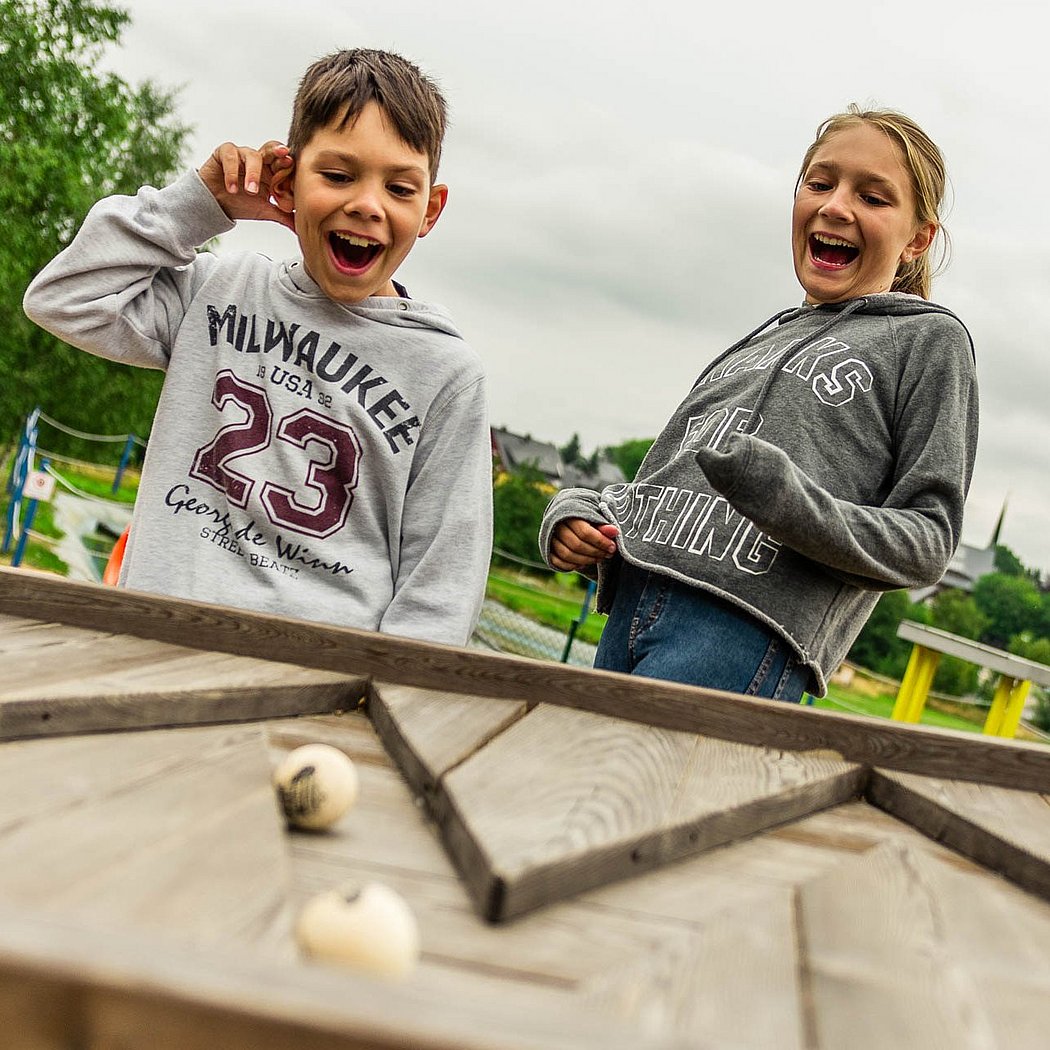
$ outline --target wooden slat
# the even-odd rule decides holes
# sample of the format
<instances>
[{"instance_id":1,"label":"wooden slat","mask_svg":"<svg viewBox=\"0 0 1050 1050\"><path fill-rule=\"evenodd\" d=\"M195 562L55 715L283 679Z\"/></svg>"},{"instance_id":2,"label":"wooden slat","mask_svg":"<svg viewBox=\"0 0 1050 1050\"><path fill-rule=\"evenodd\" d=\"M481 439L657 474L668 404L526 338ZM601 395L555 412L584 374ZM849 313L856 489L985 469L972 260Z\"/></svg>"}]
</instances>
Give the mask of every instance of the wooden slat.
<instances>
[{"instance_id":1,"label":"wooden slat","mask_svg":"<svg viewBox=\"0 0 1050 1050\"><path fill-rule=\"evenodd\" d=\"M135 637L80 629L78 634L31 651L20 660L11 652L5 658L4 691L15 693L29 686L41 690L53 685L60 686L79 675L87 677L106 673L115 674L144 665L155 665L159 668L165 661L188 651L165 643Z\"/></svg>"},{"instance_id":2,"label":"wooden slat","mask_svg":"<svg viewBox=\"0 0 1050 1050\"><path fill-rule=\"evenodd\" d=\"M932 837L993 870L999 872L1027 890L1050 900L1050 801L1045 795L953 780L940 780L876 769L868 785L868 797L877 805Z\"/></svg>"},{"instance_id":3,"label":"wooden slat","mask_svg":"<svg viewBox=\"0 0 1050 1050\"><path fill-rule=\"evenodd\" d=\"M8 617L2 637L5 643L4 672L0 679L0 740L87 732L234 721L339 710L354 706L363 695L367 679L254 658L197 650L152 640L24 620L13 624Z\"/></svg>"},{"instance_id":4,"label":"wooden slat","mask_svg":"<svg viewBox=\"0 0 1050 1050\"><path fill-rule=\"evenodd\" d=\"M370 980L346 971L260 960L251 955L193 951L125 930L93 931L67 922L46 920L0 903L0 1027L25 1039L16 1050L61 1050L82 1046L158 1050L431 1050L697 1050L689 1044L648 1038L579 1009L575 998L550 990L505 985L499 994L472 995L460 980L433 969L400 985Z\"/></svg>"},{"instance_id":5,"label":"wooden slat","mask_svg":"<svg viewBox=\"0 0 1050 1050\"><path fill-rule=\"evenodd\" d=\"M389 754L395 759L414 791L428 798L433 796L440 778L525 714L528 707L524 701L503 700L379 683L372 683L368 704L369 715Z\"/></svg>"},{"instance_id":6,"label":"wooden slat","mask_svg":"<svg viewBox=\"0 0 1050 1050\"><path fill-rule=\"evenodd\" d=\"M450 848L482 915L500 921L601 883L646 871L667 861L719 845L858 795L866 771L836 755L776 751L644 727L624 721L542 704L442 779L438 816Z\"/></svg>"},{"instance_id":7,"label":"wooden slat","mask_svg":"<svg viewBox=\"0 0 1050 1050\"><path fill-rule=\"evenodd\" d=\"M747 908L724 909L700 925L668 936L642 953L627 967L612 968L580 989L588 1002L615 1018L653 1036L675 1035L695 1045L755 1050L803 1050L803 1026L797 962L796 929L793 894L783 891L751 902Z\"/></svg>"},{"instance_id":8,"label":"wooden slat","mask_svg":"<svg viewBox=\"0 0 1050 1050\"><path fill-rule=\"evenodd\" d=\"M480 919L435 832L395 769L359 762L361 789L357 805L329 834L289 833L293 900L301 902L333 885L378 880L396 889L411 905L420 925L424 966L458 972L468 988L479 974L544 988L570 989L616 965L627 965L647 953L655 942L686 926L673 918L646 915L640 905L633 913L626 908L568 902L545 908L499 928ZM712 897L696 902L689 918L718 909L717 891L748 891L737 871L720 879ZM644 889L639 889L639 904L644 904Z\"/></svg>"},{"instance_id":9,"label":"wooden slat","mask_svg":"<svg viewBox=\"0 0 1050 1050\"><path fill-rule=\"evenodd\" d=\"M1050 748L807 708L674 684L432 644L377 634L81 583L0 567L0 614L27 616L262 658L282 657L310 667L369 676L374 680L492 697L551 703L637 721L654 726L787 750L833 749L852 761L933 776L952 777L1050 793Z\"/></svg>"},{"instance_id":10,"label":"wooden slat","mask_svg":"<svg viewBox=\"0 0 1050 1050\"><path fill-rule=\"evenodd\" d=\"M811 1026L815 1046L848 1046L854 1049L920 1047L924 1050L987 1050L994 1047L1029 1048L1043 1047L1050 1016L1046 991L1050 986L1050 944L1045 905L1030 898L1012 904L1031 919L1027 929L1016 924L1011 942L999 937L995 913L982 907L987 895L1001 894L993 879L954 870L924 852L889 843L800 888L800 933L806 1001L812 1003ZM1025 1008L1038 1014L1039 1042L1015 1040L1023 1026L1009 1020L996 999L1004 985L1023 988ZM987 977L995 972L997 988L989 995ZM1032 960L1040 965L1033 975Z\"/></svg>"},{"instance_id":11,"label":"wooden slat","mask_svg":"<svg viewBox=\"0 0 1050 1050\"><path fill-rule=\"evenodd\" d=\"M83 636L85 629L62 624L43 622L35 618L0 615L0 655L14 654L16 658L14 664L23 653L32 654L34 650L62 643Z\"/></svg>"},{"instance_id":12,"label":"wooden slat","mask_svg":"<svg viewBox=\"0 0 1050 1050\"><path fill-rule=\"evenodd\" d=\"M66 915L98 928L140 927L195 944L244 944L256 951L288 955L291 949L285 833L270 781L270 760L260 728L237 726L119 734L12 743L0 746L0 899L37 911Z\"/></svg>"}]
</instances>

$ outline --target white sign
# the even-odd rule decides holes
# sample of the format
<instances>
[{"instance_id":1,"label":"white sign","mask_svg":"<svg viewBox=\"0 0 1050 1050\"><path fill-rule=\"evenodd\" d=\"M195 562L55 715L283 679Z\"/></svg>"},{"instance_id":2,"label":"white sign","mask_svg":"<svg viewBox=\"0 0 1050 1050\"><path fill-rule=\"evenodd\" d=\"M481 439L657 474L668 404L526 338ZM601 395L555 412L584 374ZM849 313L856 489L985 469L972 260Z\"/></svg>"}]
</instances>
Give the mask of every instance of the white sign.
<instances>
[{"instance_id":1,"label":"white sign","mask_svg":"<svg viewBox=\"0 0 1050 1050\"><path fill-rule=\"evenodd\" d=\"M28 474L23 492L23 499L32 499L49 503L54 493L55 485L55 477L43 471L33 471Z\"/></svg>"}]
</instances>

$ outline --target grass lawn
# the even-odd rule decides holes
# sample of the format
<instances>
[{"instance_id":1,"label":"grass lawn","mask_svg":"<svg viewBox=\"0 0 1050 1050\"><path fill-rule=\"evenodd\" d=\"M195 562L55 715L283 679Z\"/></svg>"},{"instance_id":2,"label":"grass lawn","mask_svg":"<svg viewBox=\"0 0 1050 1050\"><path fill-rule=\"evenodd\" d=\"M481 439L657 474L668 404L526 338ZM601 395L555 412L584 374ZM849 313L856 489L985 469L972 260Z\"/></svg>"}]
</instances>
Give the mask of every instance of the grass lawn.
<instances>
[{"instance_id":1,"label":"grass lawn","mask_svg":"<svg viewBox=\"0 0 1050 1050\"><path fill-rule=\"evenodd\" d=\"M814 707L876 717L890 718L896 697L887 693L874 696L832 685L826 698L813 700ZM946 728L974 732L981 732L986 713L983 709L974 709L974 718L969 720L956 715L935 710L927 703L920 723Z\"/></svg>"},{"instance_id":2,"label":"grass lawn","mask_svg":"<svg viewBox=\"0 0 1050 1050\"><path fill-rule=\"evenodd\" d=\"M512 575L497 569L489 573L486 595L515 611L548 626L567 634L573 621L579 617L584 595L582 590L565 592L564 596L549 587L541 590L536 586L520 582ZM591 613L578 630L576 638L596 645L606 620L605 615Z\"/></svg>"}]
</instances>

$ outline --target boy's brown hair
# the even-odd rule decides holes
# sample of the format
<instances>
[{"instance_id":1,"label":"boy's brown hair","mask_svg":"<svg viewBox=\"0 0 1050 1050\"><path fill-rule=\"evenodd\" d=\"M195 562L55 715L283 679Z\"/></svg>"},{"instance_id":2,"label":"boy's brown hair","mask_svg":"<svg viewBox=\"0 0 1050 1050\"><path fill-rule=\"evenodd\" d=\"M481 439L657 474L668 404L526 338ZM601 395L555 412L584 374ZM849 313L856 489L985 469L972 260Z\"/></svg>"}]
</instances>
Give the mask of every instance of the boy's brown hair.
<instances>
[{"instance_id":1,"label":"boy's brown hair","mask_svg":"<svg viewBox=\"0 0 1050 1050\"><path fill-rule=\"evenodd\" d=\"M409 147L428 156L431 182L435 181L447 120L446 101L437 85L414 64L392 52L367 49L352 49L333 53L313 63L304 74L296 94L287 144L293 156L300 152L317 130L339 119L339 130L354 122L368 103L374 101L380 106L399 135Z\"/></svg>"}]
</instances>

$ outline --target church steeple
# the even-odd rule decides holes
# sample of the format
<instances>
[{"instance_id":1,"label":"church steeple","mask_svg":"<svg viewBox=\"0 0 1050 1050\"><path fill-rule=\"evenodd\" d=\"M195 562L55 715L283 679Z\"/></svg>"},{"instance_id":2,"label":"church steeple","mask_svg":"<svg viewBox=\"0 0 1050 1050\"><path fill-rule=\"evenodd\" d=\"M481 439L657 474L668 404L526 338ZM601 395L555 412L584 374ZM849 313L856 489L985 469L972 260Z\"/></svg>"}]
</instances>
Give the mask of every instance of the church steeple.
<instances>
[{"instance_id":1,"label":"church steeple","mask_svg":"<svg viewBox=\"0 0 1050 1050\"><path fill-rule=\"evenodd\" d=\"M1008 503L1008 495L1004 500L998 519L995 526L989 547L993 548L999 545L1000 541L1000 536L1003 525Z\"/></svg>"}]
</instances>

